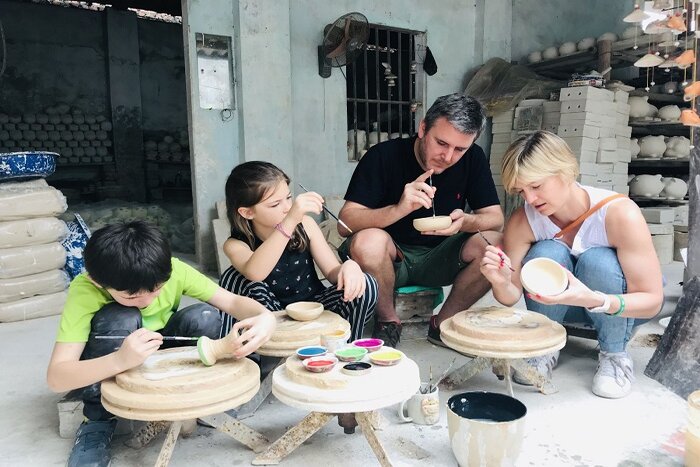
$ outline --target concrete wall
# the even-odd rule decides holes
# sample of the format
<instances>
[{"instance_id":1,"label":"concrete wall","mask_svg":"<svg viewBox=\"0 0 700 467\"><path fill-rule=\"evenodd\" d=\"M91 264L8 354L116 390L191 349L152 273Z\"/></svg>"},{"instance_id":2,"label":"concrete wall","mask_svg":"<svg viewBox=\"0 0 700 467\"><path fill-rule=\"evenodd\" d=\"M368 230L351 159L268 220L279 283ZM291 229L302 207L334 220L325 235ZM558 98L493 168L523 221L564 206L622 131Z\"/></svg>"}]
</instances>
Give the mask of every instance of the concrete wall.
<instances>
[{"instance_id":1,"label":"concrete wall","mask_svg":"<svg viewBox=\"0 0 700 467\"><path fill-rule=\"evenodd\" d=\"M576 42L585 37L596 37L608 31L620 34L629 24L623 22L622 18L632 11L635 2L631 0L571 0L567 1L553 0L512 0L512 60L519 61L535 50L542 50L551 46L557 46L566 41Z\"/></svg>"}]
</instances>

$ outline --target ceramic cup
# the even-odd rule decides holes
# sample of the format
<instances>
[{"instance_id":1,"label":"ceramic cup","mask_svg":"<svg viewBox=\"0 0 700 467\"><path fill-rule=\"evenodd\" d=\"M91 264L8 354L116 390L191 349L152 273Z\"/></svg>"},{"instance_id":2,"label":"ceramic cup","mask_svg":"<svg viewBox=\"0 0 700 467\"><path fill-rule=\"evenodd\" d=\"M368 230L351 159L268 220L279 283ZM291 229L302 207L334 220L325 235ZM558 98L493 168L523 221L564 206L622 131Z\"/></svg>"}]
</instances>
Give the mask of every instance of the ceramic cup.
<instances>
[{"instance_id":1,"label":"ceramic cup","mask_svg":"<svg viewBox=\"0 0 700 467\"><path fill-rule=\"evenodd\" d=\"M337 330L330 333L321 336L321 345L327 348L329 352L334 352L339 349L345 346L349 337L349 332L342 330Z\"/></svg>"},{"instance_id":2,"label":"ceramic cup","mask_svg":"<svg viewBox=\"0 0 700 467\"><path fill-rule=\"evenodd\" d=\"M430 383L422 382L419 391L409 399L400 404L398 410L398 416L404 422L411 422L423 425L432 425L438 422L439 418L439 390L436 386L430 393L422 393L422 391L426 391Z\"/></svg>"}]
</instances>

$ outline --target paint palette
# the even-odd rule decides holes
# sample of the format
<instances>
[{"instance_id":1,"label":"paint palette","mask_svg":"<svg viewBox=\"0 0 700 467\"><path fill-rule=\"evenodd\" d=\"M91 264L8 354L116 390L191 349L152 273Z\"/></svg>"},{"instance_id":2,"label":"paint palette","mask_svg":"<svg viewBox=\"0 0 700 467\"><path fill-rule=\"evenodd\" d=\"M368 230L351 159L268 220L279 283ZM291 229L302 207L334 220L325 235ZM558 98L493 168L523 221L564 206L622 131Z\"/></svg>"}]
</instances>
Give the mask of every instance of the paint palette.
<instances>
[{"instance_id":1,"label":"paint palette","mask_svg":"<svg viewBox=\"0 0 700 467\"><path fill-rule=\"evenodd\" d=\"M347 362L357 362L363 359L367 355L368 351L366 348L351 346L336 350L335 355L340 361Z\"/></svg>"},{"instance_id":2,"label":"paint palette","mask_svg":"<svg viewBox=\"0 0 700 467\"><path fill-rule=\"evenodd\" d=\"M354 362L352 363L347 363L342 367L341 372L350 376L358 376L367 374L371 370L372 366L370 363L362 362Z\"/></svg>"},{"instance_id":3,"label":"paint palette","mask_svg":"<svg viewBox=\"0 0 700 467\"><path fill-rule=\"evenodd\" d=\"M306 370L316 373L321 373L329 371L335 366L338 361L336 357L329 355L320 356L308 358L302 361L302 363Z\"/></svg>"},{"instance_id":4,"label":"paint palette","mask_svg":"<svg viewBox=\"0 0 700 467\"><path fill-rule=\"evenodd\" d=\"M403 353L395 349L388 347L382 349L372 353L369 356L370 361L374 364L380 366L391 366L396 364L403 358Z\"/></svg>"},{"instance_id":5,"label":"paint palette","mask_svg":"<svg viewBox=\"0 0 700 467\"><path fill-rule=\"evenodd\" d=\"M296 352L297 356L302 360L304 360L309 358L322 356L327 353L327 349L322 346L307 346L297 349Z\"/></svg>"},{"instance_id":6,"label":"paint palette","mask_svg":"<svg viewBox=\"0 0 700 467\"><path fill-rule=\"evenodd\" d=\"M380 349L384 345L384 341L380 339L372 338L365 339L359 339L352 342L354 346L366 349L369 352L374 352Z\"/></svg>"}]
</instances>

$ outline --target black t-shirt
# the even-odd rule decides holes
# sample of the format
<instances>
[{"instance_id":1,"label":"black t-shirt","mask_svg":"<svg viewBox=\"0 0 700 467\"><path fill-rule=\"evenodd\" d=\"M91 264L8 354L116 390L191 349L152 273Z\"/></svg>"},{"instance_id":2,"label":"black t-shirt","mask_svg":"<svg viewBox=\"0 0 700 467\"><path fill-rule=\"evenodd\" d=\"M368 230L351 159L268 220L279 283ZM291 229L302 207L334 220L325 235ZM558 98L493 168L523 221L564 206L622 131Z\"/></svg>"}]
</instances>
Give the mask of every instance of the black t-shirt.
<instances>
[{"instance_id":1,"label":"black t-shirt","mask_svg":"<svg viewBox=\"0 0 700 467\"><path fill-rule=\"evenodd\" d=\"M390 140L373 146L359 162L354 172L345 195L345 200L355 202L371 209L376 209L399 203L405 184L413 181L424 172L414 154L414 138ZM499 204L498 197L485 154L478 145L473 144L460 160L441 174L432 176L432 184L437 188L434 201L436 215L448 215L455 209L464 210L467 204L473 210ZM435 247L447 237L423 235L413 228L412 221L416 218L432 216L432 209L420 208L385 228L395 242L403 244Z\"/></svg>"}]
</instances>

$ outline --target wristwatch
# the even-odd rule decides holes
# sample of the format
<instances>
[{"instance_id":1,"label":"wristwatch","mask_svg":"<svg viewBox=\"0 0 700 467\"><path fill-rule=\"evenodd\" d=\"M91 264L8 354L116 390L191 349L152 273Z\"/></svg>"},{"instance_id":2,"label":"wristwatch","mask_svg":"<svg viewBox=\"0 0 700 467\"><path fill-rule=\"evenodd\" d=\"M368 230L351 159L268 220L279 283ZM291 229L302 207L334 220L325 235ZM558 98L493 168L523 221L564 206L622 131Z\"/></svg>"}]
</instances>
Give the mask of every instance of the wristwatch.
<instances>
[{"instance_id":1,"label":"wristwatch","mask_svg":"<svg viewBox=\"0 0 700 467\"><path fill-rule=\"evenodd\" d=\"M608 312L611 302L610 296L599 291L594 291L595 294L603 298L604 301L602 305L592 308L587 308L588 311L593 313Z\"/></svg>"}]
</instances>

